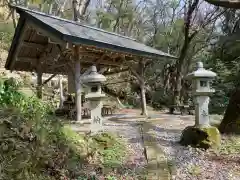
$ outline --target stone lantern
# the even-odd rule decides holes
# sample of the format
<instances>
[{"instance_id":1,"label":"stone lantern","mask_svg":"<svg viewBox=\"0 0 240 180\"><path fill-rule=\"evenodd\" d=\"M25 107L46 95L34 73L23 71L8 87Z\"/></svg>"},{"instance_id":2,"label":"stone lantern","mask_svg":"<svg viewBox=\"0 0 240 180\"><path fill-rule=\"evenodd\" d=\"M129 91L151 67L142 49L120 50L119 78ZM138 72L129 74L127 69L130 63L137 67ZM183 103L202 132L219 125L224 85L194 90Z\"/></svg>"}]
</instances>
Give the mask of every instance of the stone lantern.
<instances>
[{"instance_id":1,"label":"stone lantern","mask_svg":"<svg viewBox=\"0 0 240 180\"><path fill-rule=\"evenodd\" d=\"M187 75L187 79L193 80L193 94L195 102L195 126L201 126L201 127L205 126L209 126L209 116L208 112L209 96L216 91L210 87L210 82L216 77L216 73L213 72L208 70L204 69L203 64L202 62L198 62L197 65L197 70Z\"/></svg>"},{"instance_id":2,"label":"stone lantern","mask_svg":"<svg viewBox=\"0 0 240 180\"><path fill-rule=\"evenodd\" d=\"M211 88L210 83L216 76L216 73L213 72L209 70L204 69L203 64L202 62L198 62L196 71L195 71L191 73L186 76L186 79L192 80L193 86L193 91L195 110L195 124L194 126L190 126L186 128L183 130L180 142L183 145L191 145L195 147L208 148L212 146L219 146L220 144L220 134L217 128L212 126L210 126L209 114L208 109L209 100L210 100L209 96L215 92L214 89Z\"/></svg>"},{"instance_id":3,"label":"stone lantern","mask_svg":"<svg viewBox=\"0 0 240 180\"><path fill-rule=\"evenodd\" d=\"M106 77L98 73L97 72L96 66L91 66L88 74L83 76L81 79L81 80L84 84L88 86L85 98L90 101L91 117L91 132L97 132L102 130L103 126L102 127L103 120L102 113L101 115L102 103L102 99L105 98L105 94L102 93L101 88L101 83L105 81L106 81Z\"/></svg>"}]
</instances>

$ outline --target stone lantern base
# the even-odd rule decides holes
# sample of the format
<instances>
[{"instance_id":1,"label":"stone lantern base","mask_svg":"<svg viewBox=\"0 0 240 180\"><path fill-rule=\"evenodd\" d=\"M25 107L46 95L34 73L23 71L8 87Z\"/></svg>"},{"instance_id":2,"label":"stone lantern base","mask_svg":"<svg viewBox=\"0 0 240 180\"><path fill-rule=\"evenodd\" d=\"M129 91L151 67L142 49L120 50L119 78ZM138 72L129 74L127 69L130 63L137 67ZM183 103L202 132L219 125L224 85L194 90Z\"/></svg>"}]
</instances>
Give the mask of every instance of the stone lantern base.
<instances>
[{"instance_id":1,"label":"stone lantern base","mask_svg":"<svg viewBox=\"0 0 240 180\"><path fill-rule=\"evenodd\" d=\"M213 148L217 148L219 147L221 142L221 138L219 130L215 127L211 126L209 127L205 127L189 126L184 129L181 136L180 144L186 146L188 146L189 145L194 147L207 149L211 147Z\"/></svg>"}]
</instances>

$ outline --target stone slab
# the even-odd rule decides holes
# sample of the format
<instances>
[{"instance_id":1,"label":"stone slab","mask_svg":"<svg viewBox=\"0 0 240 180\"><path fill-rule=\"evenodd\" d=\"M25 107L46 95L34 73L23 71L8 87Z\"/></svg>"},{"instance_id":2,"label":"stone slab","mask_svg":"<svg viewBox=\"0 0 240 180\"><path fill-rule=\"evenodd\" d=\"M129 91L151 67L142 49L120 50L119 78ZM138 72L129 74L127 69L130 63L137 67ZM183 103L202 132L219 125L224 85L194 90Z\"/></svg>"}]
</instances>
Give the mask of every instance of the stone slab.
<instances>
[{"instance_id":1,"label":"stone slab","mask_svg":"<svg viewBox=\"0 0 240 180\"><path fill-rule=\"evenodd\" d=\"M167 159L163 152L161 148L158 144L157 138L154 131L153 130L149 128L149 122L145 123L142 123L142 129L140 132L142 133L143 139L143 143L146 153L148 162L147 169L147 179L166 180L170 180L170 178L171 176L169 171ZM151 137L151 139L148 138Z\"/></svg>"}]
</instances>

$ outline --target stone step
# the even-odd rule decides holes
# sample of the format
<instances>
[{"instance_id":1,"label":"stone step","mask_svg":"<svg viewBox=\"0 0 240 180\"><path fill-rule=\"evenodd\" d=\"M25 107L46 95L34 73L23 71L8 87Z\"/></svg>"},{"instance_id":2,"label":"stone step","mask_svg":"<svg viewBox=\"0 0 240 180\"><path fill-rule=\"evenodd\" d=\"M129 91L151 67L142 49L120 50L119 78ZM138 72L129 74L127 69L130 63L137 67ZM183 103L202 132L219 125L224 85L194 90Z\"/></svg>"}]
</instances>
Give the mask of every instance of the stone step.
<instances>
[{"instance_id":1,"label":"stone step","mask_svg":"<svg viewBox=\"0 0 240 180\"><path fill-rule=\"evenodd\" d=\"M147 157L148 164L146 170L147 168L147 179L160 180L169 180L171 179L171 175L169 171L167 158L159 145L157 141L157 138L155 132L150 127L149 122L143 122L141 126L140 133L142 134L144 149L145 149L145 153Z\"/></svg>"}]
</instances>

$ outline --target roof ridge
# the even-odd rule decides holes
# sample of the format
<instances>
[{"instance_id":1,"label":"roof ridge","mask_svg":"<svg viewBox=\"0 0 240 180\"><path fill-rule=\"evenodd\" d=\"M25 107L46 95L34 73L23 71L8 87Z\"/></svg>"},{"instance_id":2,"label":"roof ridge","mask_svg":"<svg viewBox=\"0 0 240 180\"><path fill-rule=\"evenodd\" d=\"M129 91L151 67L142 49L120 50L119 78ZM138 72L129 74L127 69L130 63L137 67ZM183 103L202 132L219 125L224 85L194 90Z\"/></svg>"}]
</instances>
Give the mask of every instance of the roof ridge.
<instances>
[{"instance_id":1,"label":"roof ridge","mask_svg":"<svg viewBox=\"0 0 240 180\"><path fill-rule=\"evenodd\" d=\"M44 16L49 17L60 20L70 23L80 26L86 27L89 28L102 32L117 36L127 39L135 41L138 41L135 39L127 36L123 36L123 35L112 32L106 31L102 29L98 28L88 25L83 24L79 22L74 22L76 21L69 20L62 18L52 15L37 11L29 9L23 6L15 5L11 5L13 4L9 5L14 8L18 8L17 9L26 11L30 12Z\"/></svg>"}]
</instances>

